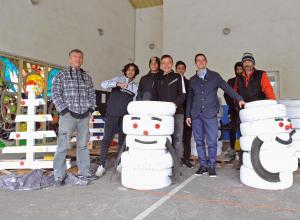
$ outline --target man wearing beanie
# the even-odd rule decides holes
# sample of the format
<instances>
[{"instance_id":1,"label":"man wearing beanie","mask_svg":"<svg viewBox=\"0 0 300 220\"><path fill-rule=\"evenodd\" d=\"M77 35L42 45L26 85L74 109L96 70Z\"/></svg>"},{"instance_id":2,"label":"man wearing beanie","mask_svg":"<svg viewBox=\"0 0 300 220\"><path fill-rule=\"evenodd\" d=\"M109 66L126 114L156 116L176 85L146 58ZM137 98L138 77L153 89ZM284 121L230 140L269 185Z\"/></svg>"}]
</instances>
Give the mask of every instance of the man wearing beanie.
<instances>
[{"instance_id":1,"label":"man wearing beanie","mask_svg":"<svg viewBox=\"0 0 300 220\"><path fill-rule=\"evenodd\" d=\"M259 70L255 69L255 60L252 54L250 53L244 53L242 59L242 63L244 71L243 71L241 75L237 76L236 82L234 88L238 93L239 94L243 97L244 101L248 102L267 99L276 99L273 89L269 80L266 72L262 70Z\"/></svg>"},{"instance_id":2,"label":"man wearing beanie","mask_svg":"<svg viewBox=\"0 0 300 220\"><path fill-rule=\"evenodd\" d=\"M239 113L233 99L228 95L225 93L224 92L224 97L227 104L229 106L228 113L230 116L230 124L229 122L230 130L230 149L228 152L228 156L231 158L235 156L235 147L236 137L236 133L239 127ZM227 82L233 89L236 81L236 77L242 74L243 70L242 62L238 62L234 64L235 77L229 79Z\"/></svg>"},{"instance_id":3,"label":"man wearing beanie","mask_svg":"<svg viewBox=\"0 0 300 220\"><path fill-rule=\"evenodd\" d=\"M276 98L273 89L269 80L266 72L262 70L255 69L255 59L251 53L244 53L242 59L242 64L244 70L241 75L238 75L236 81L234 88L235 91L242 96L243 99L247 102L255 101L260 100L271 99L275 100ZM239 164L237 168L240 169L243 153L240 149L239 160Z\"/></svg>"},{"instance_id":4,"label":"man wearing beanie","mask_svg":"<svg viewBox=\"0 0 300 220\"><path fill-rule=\"evenodd\" d=\"M161 72L160 67L160 60L158 57L154 56L150 58L149 62L149 66L150 70L149 70L148 74L142 77L139 83L138 92L136 99L136 100L140 101L141 100L151 100L151 96L153 85L154 87L154 82L157 75L157 73Z\"/></svg>"}]
</instances>

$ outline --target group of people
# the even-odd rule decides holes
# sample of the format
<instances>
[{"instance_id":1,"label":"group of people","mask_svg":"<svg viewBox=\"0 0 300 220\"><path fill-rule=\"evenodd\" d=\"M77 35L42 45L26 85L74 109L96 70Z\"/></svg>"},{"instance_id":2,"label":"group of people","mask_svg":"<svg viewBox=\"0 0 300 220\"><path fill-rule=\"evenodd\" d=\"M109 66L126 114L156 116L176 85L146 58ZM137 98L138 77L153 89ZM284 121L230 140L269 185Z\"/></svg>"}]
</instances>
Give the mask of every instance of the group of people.
<instances>
[{"instance_id":1,"label":"group of people","mask_svg":"<svg viewBox=\"0 0 300 220\"><path fill-rule=\"evenodd\" d=\"M174 63L172 56L165 54L161 58L151 57L149 61L149 73L143 76L138 85L134 80L139 73L139 67L133 63L126 64L122 70L123 74L101 83L102 89L112 89L107 104L106 119L100 153L100 163L94 176L90 171L89 153L86 147L89 137L89 119L96 106L94 87L90 75L81 68L83 60L83 52L75 48L69 54L69 67L61 71L54 79L52 90L52 100L61 116L59 122L58 146L54 159L54 172L55 182L57 186L63 185L66 171L65 161L70 137L73 131L77 129L77 153L78 177L90 180L103 176L105 172L105 163L107 159L109 147L115 133L119 133L119 147L124 143L125 137L122 128L123 116L127 114L127 104L134 100L165 101L174 103L176 110L174 117L174 132L172 136L172 143L178 157L186 167L194 167L190 162L191 148L191 137L193 132L200 165L195 174L202 175L207 172L212 177L216 176L217 139L218 131L218 123L217 114L220 108L217 92L220 87L227 96L225 97L230 107L231 123L233 128L238 127L238 110L247 102L264 99L276 99L266 72L254 69L255 61L253 55L249 53L244 53L242 61L235 65L236 78L226 83L220 74L207 68L207 56L201 53L196 54L194 59L196 68L195 74L188 80L184 75L186 71L186 64L182 61L176 62L174 72L173 67ZM232 129L231 146L233 146L236 130ZM208 148L208 155L206 155L206 144Z\"/></svg>"}]
</instances>

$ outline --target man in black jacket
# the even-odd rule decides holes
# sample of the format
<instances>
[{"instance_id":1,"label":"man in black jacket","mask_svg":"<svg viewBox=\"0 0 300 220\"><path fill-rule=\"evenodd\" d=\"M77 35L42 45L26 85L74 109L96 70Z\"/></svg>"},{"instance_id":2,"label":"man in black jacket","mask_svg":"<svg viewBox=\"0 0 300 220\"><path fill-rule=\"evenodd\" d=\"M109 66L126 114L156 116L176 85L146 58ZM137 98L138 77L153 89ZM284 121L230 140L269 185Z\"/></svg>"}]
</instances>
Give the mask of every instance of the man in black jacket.
<instances>
[{"instance_id":1,"label":"man in black jacket","mask_svg":"<svg viewBox=\"0 0 300 220\"><path fill-rule=\"evenodd\" d=\"M193 164L190 162L191 150L191 144L192 128L186 125L185 120L184 119L183 132L183 154L182 163L189 168L193 168ZM175 65L176 72L181 75L184 80L185 89L186 88L188 88L188 85L189 81L184 75L186 71L186 64L182 61L177 61ZM186 98L183 105L184 110L184 114L185 116L186 102Z\"/></svg>"},{"instance_id":2,"label":"man in black jacket","mask_svg":"<svg viewBox=\"0 0 300 220\"><path fill-rule=\"evenodd\" d=\"M160 69L160 60L158 57L154 56L155 57L151 57L149 61L149 67L150 69L147 75L143 76L140 80L138 89L138 93L136 99L137 101L144 100L151 100L151 95L154 84L155 79L157 75L161 70Z\"/></svg>"},{"instance_id":3,"label":"man in black jacket","mask_svg":"<svg viewBox=\"0 0 300 220\"><path fill-rule=\"evenodd\" d=\"M230 143L231 149L228 153L230 158L235 156L235 147L236 137L236 133L239 128L239 113L236 105L235 105L234 101L230 96L225 93L224 92L224 97L227 104L229 106L228 113L230 116L230 124L229 122L230 130ZM236 78L239 74L240 76L243 71L243 69L242 62L237 62L234 66L235 75L237 75L234 77L229 79L227 82L233 89L236 81Z\"/></svg>"},{"instance_id":4,"label":"man in black jacket","mask_svg":"<svg viewBox=\"0 0 300 220\"><path fill-rule=\"evenodd\" d=\"M99 177L103 176L105 172L105 163L108 156L108 150L114 134L118 132L119 138L118 136L119 147L119 151L125 139L125 135L122 128L123 116L129 113L127 111L127 106L129 102L133 101L136 95L138 87L133 80L139 74L139 70L138 66L133 63L128 63L130 64L125 65L122 71L123 75L115 77L109 80L106 80L101 83L101 87L105 89L112 89L107 102L106 118L104 130L104 134L101 146L100 153L100 164L95 174Z\"/></svg>"},{"instance_id":5,"label":"man in black jacket","mask_svg":"<svg viewBox=\"0 0 300 220\"><path fill-rule=\"evenodd\" d=\"M174 72L172 68L173 66L173 58L169 55L163 55L161 58L161 68L163 72L158 74L152 90L152 100L156 101L160 101L173 102L176 107L176 112L174 116L175 125L174 130L172 137L172 142L177 154L178 158L181 158L182 154L182 149L183 123L184 119L183 110L183 105L185 98L186 93L183 78L178 74Z\"/></svg>"}]
</instances>

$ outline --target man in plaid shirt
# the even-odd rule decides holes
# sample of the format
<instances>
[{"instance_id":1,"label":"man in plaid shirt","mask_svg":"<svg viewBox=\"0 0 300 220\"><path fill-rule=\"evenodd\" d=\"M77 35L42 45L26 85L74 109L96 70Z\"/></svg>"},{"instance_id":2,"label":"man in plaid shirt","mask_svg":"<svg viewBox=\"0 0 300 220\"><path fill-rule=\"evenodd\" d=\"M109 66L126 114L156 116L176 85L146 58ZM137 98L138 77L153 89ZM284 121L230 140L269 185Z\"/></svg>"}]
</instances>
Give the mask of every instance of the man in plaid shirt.
<instances>
[{"instance_id":1,"label":"man in plaid shirt","mask_svg":"<svg viewBox=\"0 0 300 220\"><path fill-rule=\"evenodd\" d=\"M91 76L86 72L80 68L83 62L83 51L76 49L69 52L69 62L70 66L60 71L53 81L52 89L51 90L52 100L57 110L60 114L59 125L59 132L57 141L58 145L54 160L54 174L56 186L62 186L64 182L66 167L65 161L71 135L76 130L77 132L77 153L78 177L88 180L94 179L94 176L90 172L90 165L89 152L86 146L89 139L89 122L91 113L93 112L95 107L96 97L94 88Z\"/></svg>"}]
</instances>

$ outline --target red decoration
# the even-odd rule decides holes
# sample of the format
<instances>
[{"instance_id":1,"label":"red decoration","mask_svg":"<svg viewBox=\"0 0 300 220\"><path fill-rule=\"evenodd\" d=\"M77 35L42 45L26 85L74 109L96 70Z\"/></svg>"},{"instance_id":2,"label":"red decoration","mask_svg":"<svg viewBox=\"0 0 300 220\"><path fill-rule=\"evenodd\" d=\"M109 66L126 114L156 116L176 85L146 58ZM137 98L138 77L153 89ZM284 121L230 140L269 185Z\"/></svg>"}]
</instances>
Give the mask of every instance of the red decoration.
<instances>
[{"instance_id":1,"label":"red decoration","mask_svg":"<svg viewBox=\"0 0 300 220\"><path fill-rule=\"evenodd\" d=\"M155 128L158 129L160 128L160 124L155 124Z\"/></svg>"},{"instance_id":2,"label":"red decoration","mask_svg":"<svg viewBox=\"0 0 300 220\"><path fill-rule=\"evenodd\" d=\"M285 127L286 130L289 130L290 128L289 124L288 126L287 124Z\"/></svg>"},{"instance_id":3,"label":"red decoration","mask_svg":"<svg viewBox=\"0 0 300 220\"><path fill-rule=\"evenodd\" d=\"M133 126L133 128L136 128L134 129L138 128L138 124L136 123L134 123Z\"/></svg>"},{"instance_id":4,"label":"red decoration","mask_svg":"<svg viewBox=\"0 0 300 220\"><path fill-rule=\"evenodd\" d=\"M284 125L284 123L283 122L279 122L279 127L283 127Z\"/></svg>"},{"instance_id":5,"label":"red decoration","mask_svg":"<svg viewBox=\"0 0 300 220\"><path fill-rule=\"evenodd\" d=\"M148 131L146 130L142 133L146 136L148 135Z\"/></svg>"}]
</instances>

